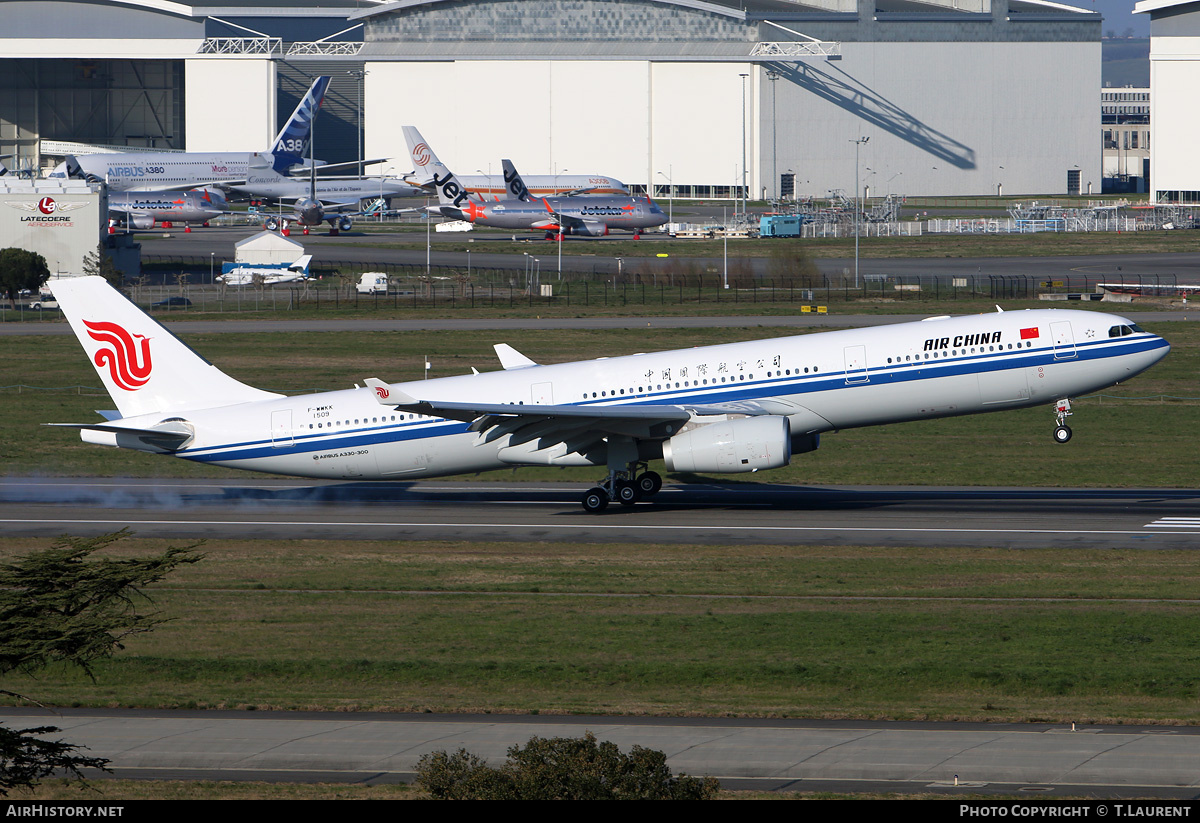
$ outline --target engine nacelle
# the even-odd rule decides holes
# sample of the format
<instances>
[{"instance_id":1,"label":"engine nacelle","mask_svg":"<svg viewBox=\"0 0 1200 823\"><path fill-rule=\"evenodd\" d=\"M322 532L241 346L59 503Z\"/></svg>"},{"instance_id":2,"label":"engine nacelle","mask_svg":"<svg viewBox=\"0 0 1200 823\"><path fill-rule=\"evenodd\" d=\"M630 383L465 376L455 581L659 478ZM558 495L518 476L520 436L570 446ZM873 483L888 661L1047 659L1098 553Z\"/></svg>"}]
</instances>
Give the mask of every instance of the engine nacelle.
<instances>
[{"instance_id":1,"label":"engine nacelle","mask_svg":"<svg viewBox=\"0 0 1200 823\"><path fill-rule=\"evenodd\" d=\"M154 228L155 221L153 216L145 214L131 214L128 219L128 223L132 228L140 230L149 230Z\"/></svg>"},{"instance_id":2,"label":"engine nacelle","mask_svg":"<svg viewBox=\"0 0 1200 823\"><path fill-rule=\"evenodd\" d=\"M599 221L590 221L584 220L581 225L571 226L570 233L576 235L595 237L607 236L608 232L608 225Z\"/></svg>"},{"instance_id":3,"label":"engine nacelle","mask_svg":"<svg viewBox=\"0 0 1200 823\"><path fill-rule=\"evenodd\" d=\"M306 226L316 226L323 222L325 217L323 205L318 201L306 198L300 200L295 204L294 209L296 215L299 222Z\"/></svg>"},{"instance_id":4,"label":"engine nacelle","mask_svg":"<svg viewBox=\"0 0 1200 823\"><path fill-rule=\"evenodd\" d=\"M734 419L703 425L683 432L662 443L663 457L668 471L693 472L739 473L778 468L788 464L791 456L791 439L787 417L769 415Z\"/></svg>"},{"instance_id":5,"label":"engine nacelle","mask_svg":"<svg viewBox=\"0 0 1200 823\"><path fill-rule=\"evenodd\" d=\"M348 232L352 229L353 223L352 218L348 216L343 216L337 220L336 228L340 231Z\"/></svg>"}]
</instances>

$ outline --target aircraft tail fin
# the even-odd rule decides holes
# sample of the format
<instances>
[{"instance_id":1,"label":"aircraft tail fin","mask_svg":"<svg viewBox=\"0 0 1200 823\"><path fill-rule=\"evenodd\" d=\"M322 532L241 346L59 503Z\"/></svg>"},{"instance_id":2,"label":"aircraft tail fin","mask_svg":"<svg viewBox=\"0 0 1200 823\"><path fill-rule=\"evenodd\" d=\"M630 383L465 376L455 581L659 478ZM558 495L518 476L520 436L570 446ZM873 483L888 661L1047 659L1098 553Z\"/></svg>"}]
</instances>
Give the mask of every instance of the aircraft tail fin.
<instances>
[{"instance_id":1,"label":"aircraft tail fin","mask_svg":"<svg viewBox=\"0 0 1200 823\"><path fill-rule=\"evenodd\" d=\"M314 81L295 109L288 121L276 137L268 151L273 157L273 167L276 172L286 175L291 168L302 163L304 155L311 138L313 122L318 113L331 78L327 76L319 76Z\"/></svg>"},{"instance_id":2,"label":"aircraft tail fin","mask_svg":"<svg viewBox=\"0 0 1200 823\"><path fill-rule=\"evenodd\" d=\"M463 185L445 165L440 161L415 127L405 126L403 131L414 165L416 178L424 185L435 187L440 205L458 208L474 194Z\"/></svg>"},{"instance_id":3,"label":"aircraft tail fin","mask_svg":"<svg viewBox=\"0 0 1200 823\"><path fill-rule=\"evenodd\" d=\"M307 273L311 261L313 256L310 254L305 254L287 267L290 271Z\"/></svg>"},{"instance_id":4,"label":"aircraft tail fin","mask_svg":"<svg viewBox=\"0 0 1200 823\"><path fill-rule=\"evenodd\" d=\"M85 276L52 280L48 284L73 330L123 417L160 412L223 406L282 396L245 385L223 373L114 289L101 277Z\"/></svg>"},{"instance_id":5,"label":"aircraft tail fin","mask_svg":"<svg viewBox=\"0 0 1200 823\"><path fill-rule=\"evenodd\" d=\"M503 175L509 196L518 200L529 202L533 200L523 180L510 159L502 159L503 171Z\"/></svg>"}]
</instances>

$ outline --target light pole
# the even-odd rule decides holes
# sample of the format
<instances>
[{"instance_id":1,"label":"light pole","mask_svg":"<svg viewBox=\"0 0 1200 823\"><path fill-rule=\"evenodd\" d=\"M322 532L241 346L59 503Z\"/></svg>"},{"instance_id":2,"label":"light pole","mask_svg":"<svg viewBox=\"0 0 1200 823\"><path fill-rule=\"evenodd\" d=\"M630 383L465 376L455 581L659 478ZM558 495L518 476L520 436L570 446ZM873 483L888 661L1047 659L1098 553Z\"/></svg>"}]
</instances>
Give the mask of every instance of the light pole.
<instances>
[{"instance_id":1,"label":"light pole","mask_svg":"<svg viewBox=\"0 0 1200 823\"><path fill-rule=\"evenodd\" d=\"M389 166L385 166L381 173L379 182L380 190L379 200L380 204L379 212L377 216L377 221L382 224L385 212L386 208L386 202L384 198L384 182L390 172L395 170Z\"/></svg>"},{"instance_id":2,"label":"light pole","mask_svg":"<svg viewBox=\"0 0 1200 823\"><path fill-rule=\"evenodd\" d=\"M664 178L668 180L669 186L669 223L673 224L673 177L660 171L656 173L665 177ZM669 172L673 173L673 166L669 164Z\"/></svg>"},{"instance_id":3,"label":"light pole","mask_svg":"<svg viewBox=\"0 0 1200 823\"><path fill-rule=\"evenodd\" d=\"M557 246L558 274L558 280L561 281L562 265L562 245L564 241L565 234L564 227L560 224L555 235ZM561 173L565 173L569 169L558 169L555 165L554 186L554 196L561 196L559 193L558 178Z\"/></svg>"},{"instance_id":4,"label":"light pole","mask_svg":"<svg viewBox=\"0 0 1200 823\"><path fill-rule=\"evenodd\" d=\"M356 144L358 159L358 177L363 177L364 139L362 125L363 103L363 91L365 75L368 73L365 69L356 69L354 70L347 70L347 74L358 79L357 137Z\"/></svg>"},{"instance_id":5,"label":"light pole","mask_svg":"<svg viewBox=\"0 0 1200 823\"><path fill-rule=\"evenodd\" d=\"M215 285L214 271L215 257L215 252L210 252L210 285Z\"/></svg>"},{"instance_id":6,"label":"light pole","mask_svg":"<svg viewBox=\"0 0 1200 823\"><path fill-rule=\"evenodd\" d=\"M728 289L728 254L727 250L728 232L728 227L726 209L723 208L723 286L724 289Z\"/></svg>"},{"instance_id":7,"label":"light pole","mask_svg":"<svg viewBox=\"0 0 1200 823\"><path fill-rule=\"evenodd\" d=\"M742 215L744 220L746 213L746 199L747 171L746 167L747 149L746 110L746 80L750 74L742 73L739 75L742 79L742 167L741 178L742 200Z\"/></svg>"},{"instance_id":8,"label":"light pole","mask_svg":"<svg viewBox=\"0 0 1200 823\"><path fill-rule=\"evenodd\" d=\"M766 75L771 82L772 98L772 190L774 200L779 200L778 183L777 160L777 140L776 117L776 82L780 78L780 74L773 70L769 70Z\"/></svg>"},{"instance_id":9,"label":"light pole","mask_svg":"<svg viewBox=\"0 0 1200 823\"><path fill-rule=\"evenodd\" d=\"M861 146L869 141L869 137L866 136L850 141L856 144L855 175L855 191L856 193L854 222L855 238L855 287L857 290L859 283L859 218L861 210L861 193L859 190L859 151Z\"/></svg>"}]
</instances>

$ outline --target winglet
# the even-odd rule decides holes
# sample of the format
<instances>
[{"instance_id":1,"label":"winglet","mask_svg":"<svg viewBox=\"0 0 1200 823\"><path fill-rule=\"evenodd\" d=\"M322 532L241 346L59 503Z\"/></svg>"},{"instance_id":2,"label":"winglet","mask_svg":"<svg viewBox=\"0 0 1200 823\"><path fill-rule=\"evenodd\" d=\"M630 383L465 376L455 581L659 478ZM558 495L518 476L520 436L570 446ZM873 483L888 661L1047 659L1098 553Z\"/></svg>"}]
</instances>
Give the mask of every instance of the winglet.
<instances>
[{"instance_id":1,"label":"winglet","mask_svg":"<svg viewBox=\"0 0 1200 823\"><path fill-rule=\"evenodd\" d=\"M368 378L364 380L365 386L373 391L379 404L391 407L403 405L408 406L419 404L419 400L376 378Z\"/></svg>"},{"instance_id":2,"label":"winglet","mask_svg":"<svg viewBox=\"0 0 1200 823\"><path fill-rule=\"evenodd\" d=\"M525 368L540 365L507 344L500 344L495 344L494 348L503 368L506 370Z\"/></svg>"}]
</instances>

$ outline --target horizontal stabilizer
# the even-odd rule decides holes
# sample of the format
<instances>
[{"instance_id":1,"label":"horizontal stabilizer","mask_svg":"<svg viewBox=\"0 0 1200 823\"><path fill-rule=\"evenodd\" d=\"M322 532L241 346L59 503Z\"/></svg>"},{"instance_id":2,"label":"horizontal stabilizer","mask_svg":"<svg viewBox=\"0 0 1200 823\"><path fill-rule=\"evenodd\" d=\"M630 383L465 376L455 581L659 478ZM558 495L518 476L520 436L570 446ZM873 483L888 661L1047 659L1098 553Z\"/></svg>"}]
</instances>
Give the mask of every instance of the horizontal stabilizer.
<instances>
[{"instance_id":1,"label":"horizontal stabilizer","mask_svg":"<svg viewBox=\"0 0 1200 823\"><path fill-rule=\"evenodd\" d=\"M80 429L81 433L92 432L103 433L112 437L110 445L144 450L173 452L186 445L195 437L191 427L181 421L173 421L153 428L141 428L102 423L90 424L48 423L43 425L54 427ZM84 440L91 442L99 442L84 435Z\"/></svg>"}]
</instances>

